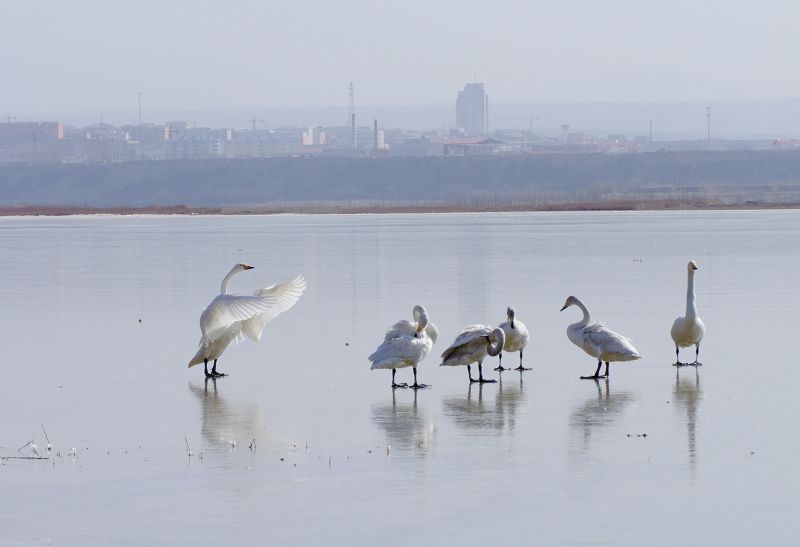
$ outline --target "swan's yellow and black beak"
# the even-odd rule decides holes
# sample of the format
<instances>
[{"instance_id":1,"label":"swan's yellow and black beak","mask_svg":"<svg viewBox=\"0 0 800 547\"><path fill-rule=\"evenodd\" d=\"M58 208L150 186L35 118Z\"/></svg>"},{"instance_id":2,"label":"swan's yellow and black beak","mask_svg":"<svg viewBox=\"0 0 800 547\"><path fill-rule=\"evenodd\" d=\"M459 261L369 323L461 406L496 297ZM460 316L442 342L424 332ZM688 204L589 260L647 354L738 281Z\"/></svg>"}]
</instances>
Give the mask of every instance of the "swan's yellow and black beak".
<instances>
[{"instance_id":1,"label":"swan's yellow and black beak","mask_svg":"<svg viewBox=\"0 0 800 547\"><path fill-rule=\"evenodd\" d=\"M566 303L565 304L560 310L560 311L564 311L568 306Z\"/></svg>"},{"instance_id":2,"label":"swan's yellow and black beak","mask_svg":"<svg viewBox=\"0 0 800 547\"><path fill-rule=\"evenodd\" d=\"M254 269L254 267L246 264L242 264L243 269L246 270Z\"/></svg>"}]
</instances>

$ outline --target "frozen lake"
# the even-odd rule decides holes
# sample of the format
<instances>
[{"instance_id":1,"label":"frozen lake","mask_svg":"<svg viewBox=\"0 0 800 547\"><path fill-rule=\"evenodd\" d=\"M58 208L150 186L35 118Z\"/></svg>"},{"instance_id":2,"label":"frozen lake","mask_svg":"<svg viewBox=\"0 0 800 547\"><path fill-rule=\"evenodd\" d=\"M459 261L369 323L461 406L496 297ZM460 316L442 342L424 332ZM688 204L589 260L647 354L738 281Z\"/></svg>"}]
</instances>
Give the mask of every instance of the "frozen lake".
<instances>
[{"instance_id":1,"label":"frozen lake","mask_svg":"<svg viewBox=\"0 0 800 547\"><path fill-rule=\"evenodd\" d=\"M0 546L215 545L794 545L800 475L797 471L798 370L793 342L800 305L800 211L731 212L664 212L225 217L0 218L2 256L0 335L3 351L0 456L29 456L32 439L49 460L0 459L0 482L5 502L0 515ZM198 315L218 291L220 280L237 261L257 267L232 279L231 292L242 293L304 273L309 288L295 307L268 325L260 343L246 341L227 350L218 366L231 376L206 383L201 367L185 368L199 341ZM509 304L533 334L524 359L533 372L503 372L500 384L469 385L465 368L439 368L436 358L468 323L502 323ZM416 303L424 304L440 332L439 342L418 371L428 390L391 390L389 371L370 371L367 359L392 323L409 316ZM576 307L558 313L568 295L580 297L596 319L633 339L644 360L612 365L610 380L579 380L594 371L595 361L566 340L565 327L581 318ZM695 258L698 310L707 327L699 370L675 368L670 326L685 306L686 262ZM485 362L485 376L498 378L495 358ZM402 369L397 379L411 382L411 369Z\"/></svg>"}]
</instances>

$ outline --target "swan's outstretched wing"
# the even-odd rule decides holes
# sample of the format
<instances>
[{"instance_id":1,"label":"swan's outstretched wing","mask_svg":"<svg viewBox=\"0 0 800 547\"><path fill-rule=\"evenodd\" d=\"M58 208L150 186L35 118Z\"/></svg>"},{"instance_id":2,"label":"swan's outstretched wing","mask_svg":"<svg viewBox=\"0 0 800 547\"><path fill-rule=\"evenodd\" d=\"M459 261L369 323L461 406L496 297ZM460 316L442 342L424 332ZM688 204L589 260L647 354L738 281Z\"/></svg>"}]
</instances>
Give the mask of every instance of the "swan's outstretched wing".
<instances>
[{"instance_id":1,"label":"swan's outstretched wing","mask_svg":"<svg viewBox=\"0 0 800 547\"><path fill-rule=\"evenodd\" d=\"M492 332L492 328L478 324L468 326L459 334L455 340L441 355L442 359L445 360L455 351L459 348L482 337L488 336Z\"/></svg>"},{"instance_id":2,"label":"swan's outstretched wing","mask_svg":"<svg viewBox=\"0 0 800 547\"><path fill-rule=\"evenodd\" d=\"M285 283L264 288L256 291L256 296L250 298L260 298L266 302L264 309L255 315L243 320L242 327L242 332L254 341L260 340L263 329L267 322L294 306L306 288L306 282L302 275L298 275L294 280Z\"/></svg>"},{"instance_id":3,"label":"swan's outstretched wing","mask_svg":"<svg viewBox=\"0 0 800 547\"><path fill-rule=\"evenodd\" d=\"M200 320L200 325L202 333L201 345L208 346L212 344L218 339L226 335L233 326L238 327L237 323L250 319L269 310L273 304L272 298L257 296L245 296L222 294L215 298L202 314Z\"/></svg>"}]
</instances>

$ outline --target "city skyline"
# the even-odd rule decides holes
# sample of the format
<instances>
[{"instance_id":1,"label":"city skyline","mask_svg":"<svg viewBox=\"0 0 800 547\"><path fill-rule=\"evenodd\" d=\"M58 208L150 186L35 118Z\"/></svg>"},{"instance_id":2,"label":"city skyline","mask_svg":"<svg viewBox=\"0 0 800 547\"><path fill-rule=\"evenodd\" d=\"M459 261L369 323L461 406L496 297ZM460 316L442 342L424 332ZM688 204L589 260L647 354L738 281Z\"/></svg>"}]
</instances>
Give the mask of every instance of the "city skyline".
<instances>
[{"instance_id":1,"label":"city skyline","mask_svg":"<svg viewBox=\"0 0 800 547\"><path fill-rule=\"evenodd\" d=\"M762 101L629 102L596 102L508 103L491 101L488 123L490 132L496 129L526 129L533 133L552 136L560 134L562 124L569 125L571 131L598 135L620 133L632 136L654 133L656 139L688 139L705 138L707 133L706 107L712 105L712 127L715 138L796 138L800 132L800 98ZM154 110L149 108L144 96L141 121L146 124L163 124L177 120L186 121L190 126L241 129L251 127L254 118L261 129L289 126L308 127L349 125L347 106L315 107L253 107L168 110ZM456 118L457 87L449 103L408 106L355 106L358 126L371 126L376 118L382 128L446 132L459 128ZM101 122L118 126L138 124L139 112L134 108L117 111L80 111L31 114L0 112L0 123L7 121L24 122L60 121L67 126L91 126Z\"/></svg>"}]
</instances>

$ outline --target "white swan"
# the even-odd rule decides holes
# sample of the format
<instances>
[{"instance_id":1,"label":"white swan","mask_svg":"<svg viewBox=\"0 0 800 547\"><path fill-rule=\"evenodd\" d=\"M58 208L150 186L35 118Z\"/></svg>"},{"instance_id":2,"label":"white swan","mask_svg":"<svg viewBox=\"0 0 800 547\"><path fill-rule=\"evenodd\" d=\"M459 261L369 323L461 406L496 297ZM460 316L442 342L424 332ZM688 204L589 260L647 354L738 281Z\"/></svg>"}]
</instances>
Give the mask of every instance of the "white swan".
<instances>
[{"instance_id":1,"label":"white swan","mask_svg":"<svg viewBox=\"0 0 800 547\"><path fill-rule=\"evenodd\" d=\"M507 321L498 326L505 332L505 342L503 350L509 352L519 351L520 360L519 365L515 370L523 371L531 369L522 366L523 351L529 340L529 334L525 325L520 321L515 319L515 309L510 306L507 309ZM499 365L494 370L502 371L509 370L502 366L502 351L499 355Z\"/></svg>"},{"instance_id":2,"label":"white swan","mask_svg":"<svg viewBox=\"0 0 800 547\"><path fill-rule=\"evenodd\" d=\"M460 333L452 344L441 355L443 361L439 366L467 366L470 382L479 382L484 383L497 381L484 379L482 373L482 361L488 356L498 356L503 349L505 341L505 334L503 329L476 324L467 327ZM474 361L478 363L479 373L479 380L474 380L471 376L471 365Z\"/></svg>"},{"instance_id":3,"label":"white swan","mask_svg":"<svg viewBox=\"0 0 800 547\"><path fill-rule=\"evenodd\" d=\"M228 282L236 273L254 268L245 264L236 264L222 280L220 294L205 308L200 317L200 326L202 334L199 349L189 363L189 367L204 363L206 377L216 377L225 375L216 371L217 360L231 343L240 341L245 335L255 341L260 340L263 329L266 323L294 306L306 287L305 279L300 275L291 281L257 290L253 296L232 295L227 293ZM207 364L211 358L214 362L210 373Z\"/></svg>"},{"instance_id":4,"label":"white swan","mask_svg":"<svg viewBox=\"0 0 800 547\"><path fill-rule=\"evenodd\" d=\"M602 362L605 362L606 367L604 377L609 377L609 362L628 361L640 359L640 355L629 339L609 329L600 323L590 323L590 314L584 304L577 297L569 296L560 311L574 305L578 306L583 312L582 320L567 327L567 335L570 341L590 355L598 359L597 369L593 376L581 376L581 379L596 379L600 377L599 373Z\"/></svg>"},{"instance_id":5,"label":"white swan","mask_svg":"<svg viewBox=\"0 0 800 547\"><path fill-rule=\"evenodd\" d=\"M694 276L695 272L698 268L695 261L691 260L688 264L688 277L686 303L686 311L684 317L678 317L674 322L671 329L671 336L675 344L676 350L676 361L673 366L699 366L702 364L698 362L700 344L705 332L705 326L697 313L694 288ZM692 346L690 345L695 345L696 349L696 357L694 363L681 363L679 360L679 348Z\"/></svg>"},{"instance_id":6,"label":"white swan","mask_svg":"<svg viewBox=\"0 0 800 547\"><path fill-rule=\"evenodd\" d=\"M438 329L429 321L427 311L423 306L418 305L413 308L414 321L401 320L390 328L386 333L384 341L368 358L372 363L370 369L392 369L392 388L408 387L408 383L398 384L394 381L397 368L413 367L414 383L411 387L415 389L429 387L425 384L418 384L417 379L417 366L429 353L438 337Z\"/></svg>"}]
</instances>

